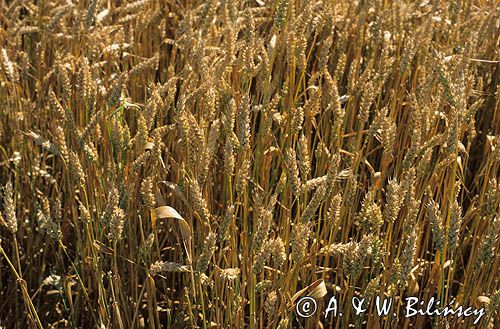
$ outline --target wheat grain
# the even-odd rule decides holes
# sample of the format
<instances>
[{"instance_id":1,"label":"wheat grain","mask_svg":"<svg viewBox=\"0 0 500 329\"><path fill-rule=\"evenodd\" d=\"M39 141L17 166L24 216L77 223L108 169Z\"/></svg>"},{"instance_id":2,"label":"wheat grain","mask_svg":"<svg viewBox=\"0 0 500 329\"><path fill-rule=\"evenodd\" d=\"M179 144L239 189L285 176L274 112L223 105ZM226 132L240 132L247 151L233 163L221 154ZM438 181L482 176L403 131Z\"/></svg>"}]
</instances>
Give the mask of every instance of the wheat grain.
<instances>
[{"instance_id":1,"label":"wheat grain","mask_svg":"<svg viewBox=\"0 0 500 329\"><path fill-rule=\"evenodd\" d=\"M431 200L427 205L428 214L431 227L434 245L435 250L440 250L443 248L445 241L443 222L441 212L438 207L435 201Z\"/></svg>"},{"instance_id":2,"label":"wheat grain","mask_svg":"<svg viewBox=\"0 0 500 329\"><path fill-rule=\"evenodd\" d=\"M240 269L238 268L229 268L225 269L222 269L221 272L220 276L224 279L229 281L233 281L237 279L238 278L240 273Z\"/></svg>"},{"instance_id":3,"label":"wheat grain","mask_svg":"<svg viewBox=\"0 0 500 329\"><path fill-rule=\"evenodd\" d=\"M2 222L14 235L18 229L18 222L16 214L15 206L14 193L12 182L9 180L3 188L2 198L3 204L3 215Z\"/></svg>"},{"instance_id":4,"label":"wheat grain","mask_svg":"<svg viewBox=\"0 0 500 329\"><path fill-rule=\"evenodd\" d=\"M151 273L154 275L162 273L171 272L188 272L189 270L187 266L177 263L173 262L157 261L151 265L150 268Z\"/></svg>"},{"instance_id":5,"label":"wheat grain","mask_svg":"<svg viewBox=\"0 0 500 329\"><path fill-rule=\"evenodd\" d=\"M308 242L310 234L310 230L308 224L299 223L294 226L292 233L291 244L292 253L291 251L291 259L295 261L300 263L306 254Z\"/></svg>"},{"instance_id":6,"label":"wheat grain","mask_svg":"<svg viewBox=\"0 0 500 329\"><path fill-rule=\"evenodd\" d=\"M202 252L196 264L196 270L200 273L202 273L206 271L213 254L216 249L216 235L212 232L210 232L206 237L204 241L203 246Z\"/></svg>"}]
</instances>

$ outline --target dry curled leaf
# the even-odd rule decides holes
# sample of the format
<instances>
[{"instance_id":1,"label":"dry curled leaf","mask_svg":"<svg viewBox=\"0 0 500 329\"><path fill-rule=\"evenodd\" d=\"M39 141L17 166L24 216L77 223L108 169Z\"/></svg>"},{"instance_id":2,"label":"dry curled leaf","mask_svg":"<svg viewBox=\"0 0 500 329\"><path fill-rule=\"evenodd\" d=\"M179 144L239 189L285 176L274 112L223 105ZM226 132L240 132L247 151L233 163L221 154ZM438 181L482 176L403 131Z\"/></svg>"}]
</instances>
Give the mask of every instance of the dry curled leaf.
<instances>
[{"instance_id":1,"label":"dry curled leaf","mask_svg":"<svg viewBox=\"0 0 500 329\"><path fill-rule=\"evenodd\" d=\"M178 220L179 227L184 244L188 259L190 264L192 260L191 247L191 229L189 225L183 217L173 208L169 206L161 206L156 208L152 212L152 216L151 216L153 224L159 219L164 219L173 218Z\"/></svg>"}]
</instances>

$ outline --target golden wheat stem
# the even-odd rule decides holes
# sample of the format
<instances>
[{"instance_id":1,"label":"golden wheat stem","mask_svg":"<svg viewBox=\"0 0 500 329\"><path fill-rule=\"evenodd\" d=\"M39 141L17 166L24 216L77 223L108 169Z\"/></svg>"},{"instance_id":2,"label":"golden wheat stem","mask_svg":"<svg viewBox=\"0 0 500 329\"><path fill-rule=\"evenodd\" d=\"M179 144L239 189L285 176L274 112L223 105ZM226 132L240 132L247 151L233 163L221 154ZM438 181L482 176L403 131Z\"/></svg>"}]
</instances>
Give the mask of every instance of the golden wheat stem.
<instances>
[{"instance_id":1,"label":"golden wheat stem","mask_svg":"<svg viewBox=\"0 0 500 329\"><path fill-rule=\"evenodd\" d=\"M28 292L26 285L26 281L21 277L19 273L6 254L2 246L0 244L0 252L4 257L11 268L21 288L23 296L23 299L35 325L38 329L43 329L40 319L31 299Z\"/></svg>"}]
</instances>

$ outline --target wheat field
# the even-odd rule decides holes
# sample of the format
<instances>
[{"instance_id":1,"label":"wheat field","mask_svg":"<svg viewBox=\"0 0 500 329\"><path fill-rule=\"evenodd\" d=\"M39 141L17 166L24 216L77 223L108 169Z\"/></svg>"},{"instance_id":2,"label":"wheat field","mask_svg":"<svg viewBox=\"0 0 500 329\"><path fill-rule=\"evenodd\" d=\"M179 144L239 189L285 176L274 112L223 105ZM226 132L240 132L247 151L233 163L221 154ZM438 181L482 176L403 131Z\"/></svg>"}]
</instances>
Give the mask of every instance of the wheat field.
<instances>
[{"instance_id":1,"label":"wheat field","mask_svg":"<svg viewBox=\"0 0 500 329\"><path fill-rule=\"evenodd\" d=\"M0 0L0 328L492 328L500 328L500 214L500 4L495 0L434 1L338 0L146 0L131 2L116 0ZM482 316L405 316L405 300L438 301L441 306L482 309ZM305 317L298 306L303 297L313 298L318 311ZM390 315L377 314L376 297L393 301ZM364 312L356 312L351 301L366 300ZM342 315L327 312L334 298Z\"/></svg>"}]
</instances>

